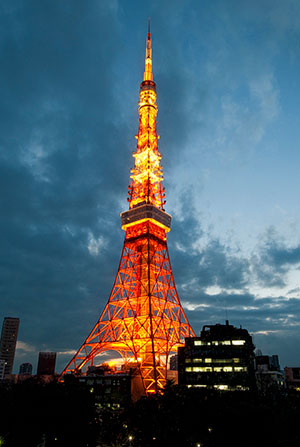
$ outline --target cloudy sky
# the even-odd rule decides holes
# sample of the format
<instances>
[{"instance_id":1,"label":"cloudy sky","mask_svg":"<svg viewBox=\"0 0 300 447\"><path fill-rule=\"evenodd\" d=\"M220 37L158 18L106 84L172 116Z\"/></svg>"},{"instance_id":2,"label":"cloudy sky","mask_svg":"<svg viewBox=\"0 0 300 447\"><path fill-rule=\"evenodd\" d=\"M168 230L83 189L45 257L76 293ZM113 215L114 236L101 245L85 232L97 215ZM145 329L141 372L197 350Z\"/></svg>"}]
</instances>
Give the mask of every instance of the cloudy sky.
<instances>
[{"instance_id":1,"label":"cloudy sky","mask_svg":"<svg viewBox=\"0 0 300 447\"><path fill-rule=\"evenodd\" d=\"M147 19L151 16L154 77L158 87L158 124L167 198L166 211L174 217L168 243L174 275L181 301L196 333L206 324L223 323L227 317L233 325L246 327L253 335L255 345L266 354L279 354L281 366L300 365L300 216L299 203L300 181L300 113L300 2L296 0L89 0L3 0L0 6L0 182L1 186L0 255L0 318L17 315L21 320L14 372L24 360L36 366L38 351L51 350L58 352L57 370L61 371L75 349L79 347L97 320L108 298L118 266L124 235L120 227L120 212L127 210L127 190L138 123L137 103L144 62Z\"/></svg>"}]
</instances>

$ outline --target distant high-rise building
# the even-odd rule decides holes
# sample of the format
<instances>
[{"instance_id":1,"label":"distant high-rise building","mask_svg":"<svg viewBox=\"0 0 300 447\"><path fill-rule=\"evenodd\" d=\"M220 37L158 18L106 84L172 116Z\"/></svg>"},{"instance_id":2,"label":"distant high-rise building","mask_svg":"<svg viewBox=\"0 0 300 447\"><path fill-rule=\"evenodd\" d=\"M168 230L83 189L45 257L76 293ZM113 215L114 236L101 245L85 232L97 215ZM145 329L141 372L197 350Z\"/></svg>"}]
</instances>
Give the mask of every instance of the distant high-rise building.
<instances>
[{"instance_id":1,"label":"distant high-rise building","mask_svg":"<svg viewBox=\"0 0 300 447\"><path fill-rule=\"evenodd\" d=\"M5 362L5 360L0 359L0 380L3 380L4 376Z\"/></svg>"},{"instance_id":2,"label":"distant high-rise building","mask_svg":"<svg viewBox=\"0 0 300 447\"><path fill-rule=\"evenodd\" d=\"M22 375L32 375L32 364L30 363L23 363L20 365L19 374Z\"/></svg>"},{"instance_id":3,"label":"distant high-rise building","mask_svg":"<svg viewBox=\"0 0 300 447\"><path fill-rule=\"evenodd\" d=\"M18 332L19 324L20 321L19 318L5 317L3 323L1 336L0 347L0 359L5 361L4 378L12 374L14 358Z\"/></svg>"},{"instance_id":4,"label":"distant high-rise building","mask_svg":"<svg viewBox=\"0 0 300 447\"><path fill-rule=\"evenodd\" d=\"M37 375L54 375L55 371L56 356L56 352L39 352L38 366L37 369Z\"/></svg>"}]
</instances>

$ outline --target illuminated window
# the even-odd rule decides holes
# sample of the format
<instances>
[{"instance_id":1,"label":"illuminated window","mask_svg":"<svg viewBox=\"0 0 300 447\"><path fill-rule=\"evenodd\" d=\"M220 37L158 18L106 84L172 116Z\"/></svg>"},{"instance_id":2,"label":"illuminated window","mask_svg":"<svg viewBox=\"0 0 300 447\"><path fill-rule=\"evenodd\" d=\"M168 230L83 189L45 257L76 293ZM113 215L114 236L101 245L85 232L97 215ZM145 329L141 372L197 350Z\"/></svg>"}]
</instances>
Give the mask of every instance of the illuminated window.
<instances>
[{"instance_id":1,"label":"illuminated window","mask_svg":"<svg viewBox=\"0 0 300 447\"><path fill-rule=\"evenodd\" d=\"M234 371L237 372L247 372L247 367L234 367Z\"/></svg>"},{"instance_id":2,"label":"illuminated window","mask_svg":"<svg viewBox=\"0 0 300 447\"><path fill-rule=\"evenodd\" d=\"M191 359L185 359L185 363L191 363Z\"/></svg>"},{"instance_id":3,"label":"illuminated window","mask_svg":"<svg viewBox=\"0 0 300 447\"><path fill-rule=\"evenodd\" d=\"M197 346L205 345L203 344L205 343L199 340L196 340L195 342L194 340L194 345Z\"/></svg>"},{"instance_id":4,"label":"illuminated window","mask_svg":"<svg viewBox=\"0 0 300 447\"><path fill-rule=\"evenodd\" d=\"M187 385L188 388L192 388L190 387L197 388L205 388L208 386L204 384L194 384L196 385L192 384L194 385Z\"/></svg>"},{"instance_id":5,"label":"illuminated window","mask_svg":"<svg viewBox=\"0 0 300 447\"><path fill-rule=\"evenodd\" d=\"M226 372L232 372L233 370L234 369L230 366L225 367L227 366L223 367L223 371Z\"/></svg>"},{"instance_id":6,"label":"illuminated window","mask_svg":"<svg viewBox=\"0 0 300 447\"><path fill-rule=\"evenodd\" d=\"M240 361L240 359L238 358L233 358L233 362L235 363L239 363Z\"/></svg>"},{"instance_id":7,"label":"illuminated window","mask_svg":"<svg viewBox=\"0 0 300 447\"><path fill-rule=\"evenodd\" d=\"M187 372L192 372L192 367L186 367L185 370Z\"/></svg>"},{"instance_id":8,"label":"illuminated window","mask_svg":"<svg viewBox=\"0 0 300 447\"><path fill-rule=\"evenodd\" d=\"M213 370L215 372L222 372L223 368L221 367L214 367Z\"/></svg>"},{"instance_id":9,"label":"illuminated window","mask_svg":"<svg viewBox=\"0 0 300 447\"><path fill-rule=\"evenodd\" d=\"M212 372L213 368L212 370L212 367L193 367L192 370L194 372Z\"/></svg>"},{"instance_id":10,"label":"illuminated window","mask_svg":"<svg viewBox=\"0 0 300 447\"><path fill-rule=\"evenodd\" d=\"M236 346L244 345L246 342L245 340L232 340L232 344Z\"/></svg>"},{"instance_id":11,"label":"illuminated window","mask_svg":"<svg viewBox=\"0 0 300 447\"><path fill-rule=\"evenodd\" d=\"M220 343L217 341L212 341L212 345L217 345Z\"/></svg>"},{"instance_id":12,"label":"illuminated window","mask_svg":"<svg viewBox=\"0 0 300 447\"><path fill-rule=\"evenodd\" d=\"M201 358L194 358L193 361L195 363L199 363L203 361L203 359Z\"/></svg>"},{"instance_id":13,"label":"illuminated window","mask_svg":"<svg viewBox=\"0 0 300 447\"><path fill-rule=\"evenodd\" d=\"M212 363L212 359L210 358L206 358L204 359L205 363Z\"/></svg>"},{"instance_id":14,"label":"illuminated window","mask_svg":"<svg viewBox=\"0 0 300 447\"><path fill-rule=\"evenodd\" d=\"M233 361L230 359L214 359L214 361L213 359L214 363L230 363Z\"/></svg>"},{"instance_id":15,"label":"illuminated window","mask_svg":"<svg viewBox=\"0 0 300 447\"><path fill-rule=\"evenodd\" d=\"M221 343L219 344L224 345L231 345L231 341L229 340L224 340L219 342Z\"/></svg>"},{"instance_id":16,"label":"illuminated window","mask_svg":"<svg viewBox=\"0 0 300 447\"><path fill-rule=\"evenodd\" d=\"M214 385L214 388L220 390L228 390L228 385Z\"/></svg>"}]
</instances>

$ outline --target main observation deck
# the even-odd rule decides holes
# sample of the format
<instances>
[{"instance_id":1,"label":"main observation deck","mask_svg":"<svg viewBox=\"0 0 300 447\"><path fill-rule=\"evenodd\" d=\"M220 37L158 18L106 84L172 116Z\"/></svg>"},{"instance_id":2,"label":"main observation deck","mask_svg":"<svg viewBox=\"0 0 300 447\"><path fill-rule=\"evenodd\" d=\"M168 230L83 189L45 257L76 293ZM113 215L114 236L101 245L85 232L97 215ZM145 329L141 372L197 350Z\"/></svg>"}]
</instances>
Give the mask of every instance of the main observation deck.
<instances>
[{"instance_id":1,"label":"main observation deck","mask_svg":"<svg viewBox=\"0 0 300 447\"><path fill-rule=\"evenodd\" d=\"M142 204L122 213L121 214L121 221L122 229L126 231L127 228L141 222L150 221L162 228L167 232L171 231L170 230L171 224L171 216L164 211L163 211L151 204Z\"/></svg>"}]
</instances>

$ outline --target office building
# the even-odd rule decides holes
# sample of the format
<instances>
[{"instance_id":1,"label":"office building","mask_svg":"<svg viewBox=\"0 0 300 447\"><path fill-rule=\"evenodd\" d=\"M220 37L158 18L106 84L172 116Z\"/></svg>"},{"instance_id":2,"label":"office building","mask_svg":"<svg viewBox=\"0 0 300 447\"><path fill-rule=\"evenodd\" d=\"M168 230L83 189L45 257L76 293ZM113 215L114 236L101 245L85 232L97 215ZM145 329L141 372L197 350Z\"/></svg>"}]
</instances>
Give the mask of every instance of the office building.
<instances>
[{"instance_id":1,"label":"office building","mask_svg":"<svg viewBox=\"0 0 300 447\"><path fill-rule=\"evenodd\" d=\"M190 337L185 339L185 346L178 349L178 372L179 384L185 385L189 387L193 387L232 391L237 390L250 390L255 388L254 361L254 347L251 336L246 329L238 328L231 326L227 320L225 325L220 324L204 326L199 337Z\"/></svg>"},{"instance_id":2,"label":"office building","mask_svg":"<svg viewBox=\"0 0 300 447\"><path fill-rule=\"evenodd\" d=\"M37 375L54 375L55 371L56 356L56 352L40 352L39 355L37 371Z\"/></svg>"},{"instance_id":3,"label":"office building","mask_svg":"<svg viewBox=\"0 0 300 447\"><path fill-rule=\"evenodd\" d=\"M19 323L19 318L5 317L2 328L0 346L0 360L4 360L5 362L4 374L4 378L8 378L12 373L16 346L18 333Z\"/></svg>"}]
</instances>

